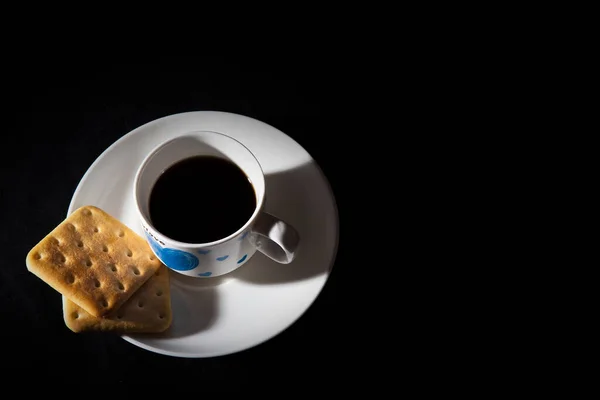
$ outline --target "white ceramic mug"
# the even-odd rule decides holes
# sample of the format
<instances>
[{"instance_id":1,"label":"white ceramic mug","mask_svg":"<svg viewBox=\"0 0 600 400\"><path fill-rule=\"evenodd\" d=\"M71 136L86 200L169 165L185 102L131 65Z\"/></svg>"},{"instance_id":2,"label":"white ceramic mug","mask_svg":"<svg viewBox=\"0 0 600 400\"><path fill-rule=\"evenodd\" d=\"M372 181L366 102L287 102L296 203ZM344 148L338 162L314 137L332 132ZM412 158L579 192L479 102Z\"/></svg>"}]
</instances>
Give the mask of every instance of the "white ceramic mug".
<instances>
[{"instance_id":1,"label":"white ceramic mug","mask_svg":"<svg viewBox=\"0 0 600 400\"><path fill-rule=\"evenodd\" d=\"M266 187L263 171L258 161L251 151L238 141L222 133L206 131L195 131L160 144L145 157L136 174L133 193L136 206L145 235L154 253L168 268L188 276L205 278L219 276L230 272L242 266L258 251L277 262L286 264L293 261L299 242L299 237L295 229L287 223L264 211ZM159 176L172 165L184 159L199 155L214 156L224 158L234 163L246 174L253 186L256 197L256 207L250 219L233 234L210 243L184 243L170 238L158 231L152 224L149 212L149 201L152 189ZM194 210L200 212L210 212L210 210Z\"/></svg>"}]
</instances>

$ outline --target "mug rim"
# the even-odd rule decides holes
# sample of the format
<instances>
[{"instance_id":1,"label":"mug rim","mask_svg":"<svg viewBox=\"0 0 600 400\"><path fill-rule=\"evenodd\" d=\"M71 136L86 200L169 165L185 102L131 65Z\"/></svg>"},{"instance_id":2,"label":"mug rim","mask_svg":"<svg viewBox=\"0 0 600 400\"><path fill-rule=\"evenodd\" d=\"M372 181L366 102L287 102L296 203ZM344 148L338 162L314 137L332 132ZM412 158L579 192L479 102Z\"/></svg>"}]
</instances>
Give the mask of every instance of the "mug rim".
<instances>
[{"instance_id":1,"label":"mug rim","mask_svg":"<svg viewBox=\"0 0 600 400\"><path fill-rule=\"evenodd\" d=\"M228 241L234 238L247 229L254 221L262 211L264 200L266 193L266 184L263 170L260 163L252 151L240 141L230 136L223 133L209 130L194 130L165 141L156 146L144 157L137 170L135 175L133 189L134 200L137 212L145 225L163 238L177 246L191 248L198 248L211 247ZM212 242L198 243L191 243L179 241L168 236L158 230L144 214L140 206L139 187L142 175L151 158L162 148L171 143L184 137L193 135L195 133L207 133L219 135L229 139L235 142L241 146L251 155L259 169L261 178L263 182L263 194L257 198L257 203L253 213L244 225L230 235ZM237 163L235 164L241 169ZM254 191L256 195L256 189Z\"/></svg>"}]
</instances>

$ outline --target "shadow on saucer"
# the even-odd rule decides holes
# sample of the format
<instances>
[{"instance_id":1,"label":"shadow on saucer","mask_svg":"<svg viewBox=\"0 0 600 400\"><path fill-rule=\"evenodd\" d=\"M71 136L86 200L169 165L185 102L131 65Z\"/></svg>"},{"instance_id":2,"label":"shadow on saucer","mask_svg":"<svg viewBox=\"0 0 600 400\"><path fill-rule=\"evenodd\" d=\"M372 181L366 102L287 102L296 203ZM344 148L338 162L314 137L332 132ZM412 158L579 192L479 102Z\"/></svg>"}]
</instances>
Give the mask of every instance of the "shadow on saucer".
<instances>
[{"instance_id":1,"label":"shadow on saucer","mask_svg":"<svg viewBox=\"0 0 600 400\"><path fill-rule=\"evenodd\" d=\"M279 264L258 252L242 267L227 276L259 284L272 284L302 280L326 273L330 270L337 251L338 232L337 211L330 186L318 165L312 161L293 169L265 175L266 187L265 210L294 226L300 236L300 242L296 257L291 264Z\"/></svg>"}]
</instances>

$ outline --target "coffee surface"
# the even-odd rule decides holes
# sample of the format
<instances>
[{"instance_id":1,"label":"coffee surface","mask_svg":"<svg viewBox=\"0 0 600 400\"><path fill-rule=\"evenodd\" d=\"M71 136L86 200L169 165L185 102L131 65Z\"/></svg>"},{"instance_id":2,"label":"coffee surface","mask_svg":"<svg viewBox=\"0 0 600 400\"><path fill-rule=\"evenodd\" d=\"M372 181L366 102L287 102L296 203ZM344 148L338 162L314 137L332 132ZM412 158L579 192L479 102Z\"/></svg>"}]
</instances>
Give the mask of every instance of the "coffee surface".
<instances>
[{"instance_id":1,"label":"coffee surface","mask_svg":"<svg viewBox=\"0 0 600 400\"><path fill-rule=\"evenodd\" d=\"M256 206L256 196L253 187L245 173L236 165L228 160L211 156L195 156L180 161L171 166L160 175L151 192L149 204L150 219L156 229L169 238L186 243L207 243L227 237L243 226L253 214Z\"/></svg>"}]
</instances>

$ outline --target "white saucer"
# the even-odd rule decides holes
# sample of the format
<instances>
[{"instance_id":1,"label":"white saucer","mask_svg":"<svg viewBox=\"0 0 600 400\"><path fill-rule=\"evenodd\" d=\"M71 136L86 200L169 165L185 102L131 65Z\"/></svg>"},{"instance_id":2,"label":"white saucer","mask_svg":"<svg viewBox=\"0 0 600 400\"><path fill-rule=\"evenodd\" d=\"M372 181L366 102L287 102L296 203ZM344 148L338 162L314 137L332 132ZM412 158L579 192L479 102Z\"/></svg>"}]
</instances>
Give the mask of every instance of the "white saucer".
<instances>
[{"instance_id":1,"label":"white saucer","mask_svg":"<svg viewBox=\"0 0 600 400\"><path fill-rule=\"evenodd\" d=\"M98 157L82 178L72 198L67 215L82 205L95 205L107 211L138 233L142 234L133 203L132 188L135 171L146 154L161 142L194 130L209 130L224 133L242 142L256 155L266 176L266 210L292 224L300 234L301 242L296 259L289 265L278 264L258 253L240 269L222 277L206 279L189 278L175 272L170 271L173 318L172 326L162 334L140 334L123 336L124 340L147 350L166 355L182 357L211 357L233 353L255 346L277 335L296 321L310 306L319 294L328 278L337 252L338 234L338 217L334 196L326 179L313 159L298 143L274 127L253 119L235 114L205 111L176 114L150 122L130 132L115 142Z\"/></svg>"}]
</instances>

